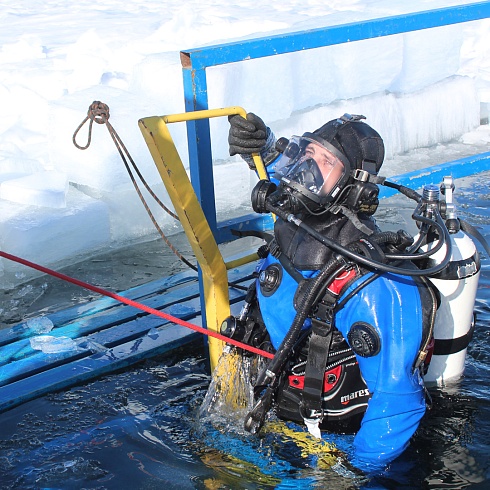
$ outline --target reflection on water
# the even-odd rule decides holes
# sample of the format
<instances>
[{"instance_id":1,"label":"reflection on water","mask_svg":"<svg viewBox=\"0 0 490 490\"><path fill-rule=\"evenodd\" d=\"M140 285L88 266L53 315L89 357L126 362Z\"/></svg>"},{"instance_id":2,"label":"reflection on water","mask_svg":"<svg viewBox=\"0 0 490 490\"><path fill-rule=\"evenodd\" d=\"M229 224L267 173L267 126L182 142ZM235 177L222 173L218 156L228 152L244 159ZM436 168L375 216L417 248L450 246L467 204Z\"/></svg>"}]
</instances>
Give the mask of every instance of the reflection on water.
<instances>
[{"instance_id":1,"label":"reflection on water","mask_svg":"<svg viewBox=\"0 0 490 490\"><path fill-rule=\"evenodd\" d=\"M230 418L218 423L198 415L211 380L206 368L205 351L200 342L163 357L146 361L135 367L68 390L35 400L0 415L0 472L3 489L59 488L68 489L246 489L321 488L344 489L367 488L439 489L490 488L490 260L482 253L482 272L476 305L477 323L473 341L469 348L465 377L452 387L431 390L432 405L407 451L381 475L369 481L348 465L348 457L353 437L325 435L329 449L323 453L310 452L306 455L302 428L272 421L258 437L244 432L239 422ZM3 295L2 307L13 304L12 317L63 307L69 302L89 299L91 294L57 287L54 279L40 278L10 296ZM134 267L136 283L163 276L162 265L152 269L149 250L154 249L153 259L162 261L161 245L156 243L126 250L126 256L107 257L101 287L126 288L129 277L128 267ZM490 240L489 179L482 179L465 186L458 184L456 196L460 217L475 225ZM66 272L88 282L95 282L93 275L98 262L92 261ZM381 220L397 226L402 209L380 212ZM208 404L214 411L219 411L217 404Z\"/></svg>"},{"instance_id":2,"label":"reflection on water","mask_svg":"<svg viewBox=\"0 0 490 490\"><path fill-rule=\"evenodd\" d=\"M485 478L485 467L480 464L477 459L477 453L471 452L472 434L478 429L474 426L478 408L478 401L474 398L461 395L449 395L440 391L432 393L433 403L429 417L423 423L414 444L415 449L418 444L427 446L431 458L425 462L428 488L464 488L470 484L483 482Z\"/></svg>"}]
</instances>

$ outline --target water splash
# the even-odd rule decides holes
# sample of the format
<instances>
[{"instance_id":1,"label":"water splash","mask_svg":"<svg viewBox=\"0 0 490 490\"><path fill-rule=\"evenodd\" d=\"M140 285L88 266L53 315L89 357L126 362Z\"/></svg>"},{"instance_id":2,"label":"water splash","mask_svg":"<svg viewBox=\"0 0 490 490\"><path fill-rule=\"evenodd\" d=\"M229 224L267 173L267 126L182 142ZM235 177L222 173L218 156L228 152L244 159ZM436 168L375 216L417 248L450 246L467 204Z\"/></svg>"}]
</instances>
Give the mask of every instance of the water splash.
<instances>
[{"instance_id":1,"label":"water splash","mask_svg":"<svg viewBox=\"0 0 490 490\"><path fill-rule=\"evenodd\" d=\"M224 424L228 428L232 428L239 433L244 432L243 425L243 420L254 404L253 379L264 360L256 356L252 357L244 356L236 349L226 346L219 360L215 369L207 392L198 414L201 420L220 425Z\"/></svg>"},{"instance_id":2,"label":"water splash","mask_svg":"<svg viewBox=\"0 0 490 490\"><path fill-rule=\"evenodd\" d=\"M278 420L273 410L268 413L266 421L259 437L246 432L243 426L244 419L255 403L253 387L255 378L266 360L257 356L243 356L237 349L226 347L216 366L207 392L198 414L201 430L212 435L215 443L226 433L227 443L218 447L226 447L228 455L232 455L237 446L241 449L234 455L246 460L258 466L264 475L270 475L271 468L264 461L269 461L269 465L276 465L273 474L282 476L277 466L280 460L284 466L283 470L285 475L293 468L305 465L319 469L328 469L339 463L340 452L333 443L313 437L305 428L293 423L288 423ZM286 446L290 447L289 456L285 460L272 454L279 448ZM258 460L262 461L259 465Z\"/></svg>"}]
</instances>

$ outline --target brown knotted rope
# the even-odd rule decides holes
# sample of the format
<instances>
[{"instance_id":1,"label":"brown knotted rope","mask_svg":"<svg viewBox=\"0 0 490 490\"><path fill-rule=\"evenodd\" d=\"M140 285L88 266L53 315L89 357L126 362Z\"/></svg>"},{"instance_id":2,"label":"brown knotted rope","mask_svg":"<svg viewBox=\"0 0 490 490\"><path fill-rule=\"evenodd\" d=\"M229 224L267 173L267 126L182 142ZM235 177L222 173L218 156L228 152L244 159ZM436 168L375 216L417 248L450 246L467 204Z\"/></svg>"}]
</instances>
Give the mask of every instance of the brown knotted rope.
<instances>
[{"instance_id":1,"label":"brown knotted rope","mask_svg":"<svg viewBox=\"0 0 490 490\"><path fill-rule=\"evenodd\" d=\"M107 105L99 101L94 101L89 107L87 115L75 131L72 139L75 146L79 149L84 150L88 148L91 144L92 130L93 123L105 124L112 138L121 157L137 193L155 227L164 241L180 260L193 270L197 271L197 267L192 264L184 257L180 253L171 243L165 235L156 220L138 186L127 160L129 160L134 170L149 193L162 208L171 216L175 219L179 220L178 216L165 206L152 190L142 175L121 139L109 121L110 113ZM88 138L86 146L79 145L76 140L77 134L87 121L89 121Z\"/></svg>"},{"instance_id":2,"label":"brown knotted rope","mask_svg":"<svg viewBox=\"0 0 490 490\"><path fill-rule=\"evenodd\" d=\"M166 212L175 219L179 221L178 216L165 206L152 190L144 178L124 144L115 130L109 121L110 113L107 105L99 101L94 101L89 107L87 115L74 132L72 140L75 146L83 151L91 145L92 126L94 121L99 124L105 124L112 138L121 157L137 193L155 227L166 244L180 260L194 271L198 270L196 266L191 263L176 249L165 235L156 220L138 186L127 160L129 160L133 168L141 181L149 193L160 206ZM88 139L86 146L80 146L76 141L77 134L87 121L89 121ZM247 290L248 288L235 283L229 283L229 285L237 289Z\"/></svg>"},{"instance_id":3,"label":"brown knotted rope","mask_svg":"<svg viewBox=\"0 0 490 490\"><path fill-rule=\"evenodd\" d=\"M99 124L107 124L110 116L109 107L105 104L99 101L94 101L90 106L88 110L87 115L80 125L78 126L73 135L72 140L74 144L78 149L83 150L87 149L91 143L93 121ZM78 133L83 126L89 120L88 140L86 146L80 146L76 141L76 137Z\"/></svg>"}]
</instances>

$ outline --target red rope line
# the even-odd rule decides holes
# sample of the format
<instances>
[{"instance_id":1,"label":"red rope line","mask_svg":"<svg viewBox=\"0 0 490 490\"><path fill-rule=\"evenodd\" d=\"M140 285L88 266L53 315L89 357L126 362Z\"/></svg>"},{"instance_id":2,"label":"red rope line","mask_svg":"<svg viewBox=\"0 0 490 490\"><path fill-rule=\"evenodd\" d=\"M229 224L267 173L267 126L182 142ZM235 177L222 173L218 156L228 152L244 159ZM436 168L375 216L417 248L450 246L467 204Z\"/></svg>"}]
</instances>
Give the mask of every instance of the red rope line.
<instances>
[{"instance_id":1,"label":"red rope line","mask_svg":"<svg viewBox=\"0 0 490 490\"><path fill-rule=\"evenodd\" d=\"M259 355L272 359L274 355L265 351L229 338L215 332L191 323L145 305L136 301L132 300L90 284L55 271L40 265L2 251L0 251L0 256L10 260L21 264L73 284L111 298L125 304L162 318L205 335L213 337L224 342Z\"/></svg>"}]
</instances>

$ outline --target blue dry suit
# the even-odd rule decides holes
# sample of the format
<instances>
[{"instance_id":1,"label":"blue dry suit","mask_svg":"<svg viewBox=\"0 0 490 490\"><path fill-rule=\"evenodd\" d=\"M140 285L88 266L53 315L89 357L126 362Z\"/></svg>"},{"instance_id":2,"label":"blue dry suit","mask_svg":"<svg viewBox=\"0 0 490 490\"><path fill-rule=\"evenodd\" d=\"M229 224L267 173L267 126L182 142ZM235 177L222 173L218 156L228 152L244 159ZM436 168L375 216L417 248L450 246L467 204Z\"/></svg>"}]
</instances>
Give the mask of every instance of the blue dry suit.
<instances>
[{"instance_id":1,"label":"blue dry suit","mask_svg":"<svg viewBox=\"0 0 490 490\"><path fill-rule=\"evenodd\" d=\"M380 470L397 457L406 449L425 412L425 392L419 370L413 367L421 346L424 328L424 312L420 291L415 281L410 277L385 273L357 292L335 315L334 325L349 344L349 333L352 327L361 324L368 324L375 330L379 339L380 347L378 354L366 357L356 354L358 365L371 396L359 430L355 436L353 464L366 472ZM262 318L275 350L279 347L297 312L294 305L294 297L299 283L283 268L280 284L273 293L264 295L260 287L260 272L279 260L270 254L257 266L258 278L256 284L257 297ZM369 273L359 277L340 292L339 303L362 282L373 273ZM309 267L298 267L293 257L289 257L304 278L309 278L318 274L318 270L313 270ZM339 240L345 245L357 236L351 224L344 228L347 232ZM273 175L275 161L266 168L272 181L278 184ZM294 243L298 237L285 235L282 245ZM310 327L311 323L308 318L303 326L304 330ZM306 245L304 255L308 256L310 249ZM299 241L297 250L302 249ZM312 242L316 240L305 237Z\"/></svg>"},{"instance_id":2,"label":"blue dry suit","mask_svg":"<svg viewBox=\"0 0 490 490\"><path fill-rule=\"evenodd\" d=\"M368 324L375 330L379 340L380 349L378 353L369 357L356 355L360 370L371 395L360 429L354 439L354 465L367 472L381 469L405 450L425 411L424 390L419 370L413 367L422 342L423 307L418 287L412 278L384 273L357 292L335 316L335 326L348 342L351 327ZM283 269L280 285L272 295L264 295L257 279L257 295L262 317L274 347L278 348L296 314L293 302L298 283ZM339 302L372 274L368 273L358 278L341 293ZM269 254L258 267L259 273L278 260ZM301 271L304 277L314 276L317 271ZM308 319L303 328L309 327Z\"/></svg>"}]
</instances>

